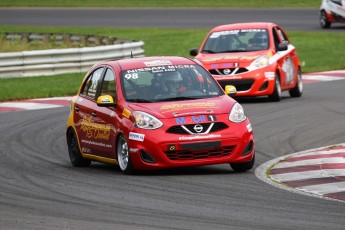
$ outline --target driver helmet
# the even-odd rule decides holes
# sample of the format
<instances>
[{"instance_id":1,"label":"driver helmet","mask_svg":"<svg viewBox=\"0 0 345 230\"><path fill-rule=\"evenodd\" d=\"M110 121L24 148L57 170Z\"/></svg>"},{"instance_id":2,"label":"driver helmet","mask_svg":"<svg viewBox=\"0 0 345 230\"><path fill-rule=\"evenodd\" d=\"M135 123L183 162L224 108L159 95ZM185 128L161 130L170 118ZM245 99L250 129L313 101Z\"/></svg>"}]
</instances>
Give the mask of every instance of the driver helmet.
<instances>
[{"instance_id":1,"label":"driver helmet","mask_svg":"<svg viewBox=\"0 0 345 230\"><path fill-rule=\"evenodd\" d=\"M168 91L169 87L175 87L177 90L180 86L182 81L182 77L180 73L176 71L172 72L166 72L162 73L162 82L164 82L163 87L164 91Z\"/></svg>"},{"instance_id":2,"label":"driver helmet","mask_svg":"<svg viewBox=\"0 0 345 230\"><path fill-rule=\"evenodd\" d=\"M267 45L268 38L266 33L262 32L259 32L255 34L253 38L253 43L256 45L260 45L266 47Z\"/></svg>"}]
</instances>

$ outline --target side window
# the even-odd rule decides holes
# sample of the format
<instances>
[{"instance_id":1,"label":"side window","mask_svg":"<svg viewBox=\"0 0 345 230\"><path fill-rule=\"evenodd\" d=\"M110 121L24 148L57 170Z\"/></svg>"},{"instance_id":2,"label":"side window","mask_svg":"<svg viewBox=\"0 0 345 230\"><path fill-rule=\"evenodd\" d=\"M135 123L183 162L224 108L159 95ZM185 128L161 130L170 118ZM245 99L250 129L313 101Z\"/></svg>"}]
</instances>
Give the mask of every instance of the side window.
<instances>
[{"instance_id":1,"label":"side window","mask_svg":"<svg viewBox=\"0 0 345 230\"><path fill-rule=\"evenodd\" d=\"M116 101L116 85L114 72L110 69L108 68L106 71L102 85L101 90L100 96L101 95L108 95L112 96Z\"/></svg>"},{"instance_id":2,"label":"side window","mask_svg":"<svg viewBox=\"0 0 345 230\"><path fill-rule=\"evenodd\" d=\"M289 42L287 37L285 33L279 28L277 28L277 31L282 41Z\"/></svg>"},{"instance_id":3,"label":"side window","mask_svg":"<svg viewBox=\"0 0 345 230\"><path fill-rule=\"evenodd\" d=\"M88 78L85 83L82 90L82 94L95 99L95 98L100 81L104 68L99 68L92 72L88 77Z\"/></svg>"},{"instance_id":4,"label":"side window","mask_svg":"<svg viewBox=\"0 0 345 230\"><path fill-rule=\"evenodd\" d=\"M274 43L276 48L277 49L280 42L281 42L279 37L275 28L273 28L272 31L274 39Z\"/></svg>"}]
</instances>

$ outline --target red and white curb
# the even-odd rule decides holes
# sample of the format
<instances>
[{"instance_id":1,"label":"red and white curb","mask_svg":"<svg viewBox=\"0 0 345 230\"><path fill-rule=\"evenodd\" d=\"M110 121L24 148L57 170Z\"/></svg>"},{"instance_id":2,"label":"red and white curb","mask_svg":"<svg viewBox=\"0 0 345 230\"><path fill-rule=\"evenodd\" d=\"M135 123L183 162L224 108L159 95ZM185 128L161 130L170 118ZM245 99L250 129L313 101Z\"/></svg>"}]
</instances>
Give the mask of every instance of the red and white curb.
<instances>
[{"instance_id":1,"label":"red and white curb","mask_svg":"<svg viewBox=\"0 0 345 230\"><path fill-rule=\"evenodd\" d=\"M321 72L316 73L304 74L302 76L303 83L310 83L317 82L330 81L341 80L345 79L345 70L337 70L333 71Z\"/></svg>"},{"instance_id":2,"label":"red and white curb","mask_svg":"<svg viewBox=\"0 0 345 230\"><path fill-rule=\"evenodd\" d=\"M271 160L259 166L255 171L256 176L260 179L270 184L293 192L297 192L326 199L330 199L342 202L345 202L345 143L335 145L308 150L292 154Z\"/></svg>"},{"instance_id":3,"label":"red and white curb","mask_svg":"<svg viewBox=\"0 0 345 230\"><path fill-rule=\"evenodd\" d=\"M25 100L15 101L0 103L0 112L22 111L27 110L45 109L69 106L70 104L71 97L57 97L55 98L49 98L35 99Z\"/></svg>"}]
</instances>

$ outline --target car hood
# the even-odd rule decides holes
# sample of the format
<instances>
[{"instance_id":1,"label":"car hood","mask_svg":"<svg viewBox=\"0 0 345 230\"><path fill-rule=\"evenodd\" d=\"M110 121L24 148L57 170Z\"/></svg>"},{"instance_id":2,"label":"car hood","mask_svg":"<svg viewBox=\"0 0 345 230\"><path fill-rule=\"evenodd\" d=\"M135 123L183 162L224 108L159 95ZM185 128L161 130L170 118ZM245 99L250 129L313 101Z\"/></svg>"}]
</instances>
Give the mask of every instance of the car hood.
<instances>
[{"instance_id":1,"label":"car hood","mask_svg":"<svg viewBox=\"0 0 345 230\"><path fill-rule=\"evenodd\" d=\"M131 103L130 106L133 111L136 110L146 112L158 118L162 119L182 116L201 115L205 115L226 114L230 113L230 110L235 102L235 101L227 95L224 96L213 98L193 100L181 101L158 102L156 103Z\"/></svg>"},{"instance_id":2,"label":"car hood","mask_svg":"<svg viewBox=\"0 0 345 230\"><path fill-rule=\"evenodd\" d=\"M256 59L259 57L268 53L266 49L262 51L249 52L231 53L209 54L205 54L199 53L196 57L196 59L200 61L205 67L211 67L211 69L218 68L226 68L245 67L249 65ZM217 65L222 65L220 66L215 66Z\"/></svg>"}]
</instances>

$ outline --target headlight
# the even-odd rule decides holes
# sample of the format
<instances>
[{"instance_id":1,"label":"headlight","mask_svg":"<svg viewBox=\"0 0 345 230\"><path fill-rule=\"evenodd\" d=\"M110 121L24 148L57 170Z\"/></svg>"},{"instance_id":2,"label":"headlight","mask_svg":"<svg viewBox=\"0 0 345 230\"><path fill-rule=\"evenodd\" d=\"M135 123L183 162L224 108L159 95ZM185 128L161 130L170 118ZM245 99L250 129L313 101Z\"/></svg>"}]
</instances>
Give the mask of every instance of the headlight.
<instances>
[{"instance_id":1,"label":"headlight","mask_svg":"<svg viewBox=\"0 0 345 230\"><path fill-rule=\"evenodd\" d=\"M153 116L147 113L139 111L134 111L132 114L135 120L134 123L136 127L144 129L156 129L162 126L163 124L160 120Z\"/></svg>"},{"instance_id":2,"label":"headlight","mask_svg":"<svg viewBox=\"0 0 345 230\"><path fill-rule=\"evenodd\" d=\"M229 120L233 122L237 123L244 122L242 121L246 120L246 114L245 116L243 108L239 103L235 103L232 108L229 116Z\"/></svg>"},{"instance_id":3,"label":"headlight","mask_svg":"<svg viewBox=\"0 0 345 230\"><path fill-rule=\"evenodd\" d=\"M269 57L266 55L264 55L259 57L251 63L251 66L254 68L261 68L266 66L269 65Z\"/></svg>"}]
</instances>

